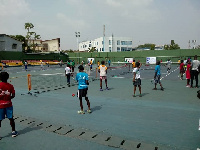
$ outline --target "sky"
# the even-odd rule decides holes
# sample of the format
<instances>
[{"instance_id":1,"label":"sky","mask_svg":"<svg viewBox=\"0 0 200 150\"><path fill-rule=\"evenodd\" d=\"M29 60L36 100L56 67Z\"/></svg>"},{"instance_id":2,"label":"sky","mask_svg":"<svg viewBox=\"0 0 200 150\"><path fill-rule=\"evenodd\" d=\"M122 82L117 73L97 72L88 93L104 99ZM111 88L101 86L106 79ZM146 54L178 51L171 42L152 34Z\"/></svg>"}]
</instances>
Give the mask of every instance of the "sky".
<instances>
[{"instance_id":1,"label":"sky","mask_svg":"<svg viewBox=\"0 0 200 150\"><path fill-rule=\"evenodd\" d=\"M189 41L196 40L196 45L200 45L200 0L0 0L0 34L15 35L21 35L25 36L27 31L24 26L27 22L31 23L35 26L31 31L35 32L40 35L42 40L48 40L57 38L61 39L61 50L77 50L77 39L74 32L80 32L79 42L88 40L92 40L103 36L103 27L105 24L105 35L107 36L122 37L131 37L133 40L133 47L147 43L152 43L158 45L170 44L170 40L174 40L182 49L187 49L189 46ZM193 46L192 41L190 46Z\"/></svg>"}]
</instances>

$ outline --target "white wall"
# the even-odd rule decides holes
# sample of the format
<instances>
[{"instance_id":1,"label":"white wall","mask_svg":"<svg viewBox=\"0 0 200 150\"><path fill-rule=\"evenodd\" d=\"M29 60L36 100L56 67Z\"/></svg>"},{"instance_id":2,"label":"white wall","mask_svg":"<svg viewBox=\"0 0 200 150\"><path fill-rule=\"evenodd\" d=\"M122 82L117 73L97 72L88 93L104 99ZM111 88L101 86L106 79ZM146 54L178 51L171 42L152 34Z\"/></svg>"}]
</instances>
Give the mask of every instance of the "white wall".
<instances>
[{"instance_id":1,"label":"white wall","mask_svg":"<svg viewBox=\"0 0 200 150\"><path fill-rule=\"evenodd\" d=\"M57 39L53 39L51 40L43 41L42 44L48 44L48 51L53 51L51 52L55 51L59 51L59 40Z\"/></svg>"},{"instance_id":2,"label":"white wall","mask_svg":"<svg viewBox=\"0 0 200 150\"><path fill-rule=\"evenodd\" d=\"M4 35L0 35L0 51L22 51L22 42L16 40L8 36L3 34Z\"/></svg>"},{"instance_id":3,"label":"white wall","mask_svg":"<svg viewBox=\"0 0 200 150\"><path fill-rule=\"evenodd\" d=\"M132 38L128 37L105 37L104 41L105 43L103 46L103 37L101 37L90 41L86 41L79 43L79 51L88 51L88 48L95 47L98 52L109 52L126 51L132 51ZM118 51L117 49L118 47ZM120 42L117 42L118 41Z\"/></svg>"}]
</instances>

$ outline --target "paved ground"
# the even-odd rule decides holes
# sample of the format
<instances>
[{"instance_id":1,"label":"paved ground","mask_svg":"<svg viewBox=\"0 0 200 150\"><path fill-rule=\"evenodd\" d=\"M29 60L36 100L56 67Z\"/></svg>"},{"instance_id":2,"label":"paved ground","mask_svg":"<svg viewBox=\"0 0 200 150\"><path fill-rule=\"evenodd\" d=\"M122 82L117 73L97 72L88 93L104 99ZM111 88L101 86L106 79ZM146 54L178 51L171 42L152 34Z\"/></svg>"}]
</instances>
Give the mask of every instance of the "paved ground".
<instances>
[{"instance_id":1,"label":"paved ground","mask_svg":"<svg viewBox=\"0 0 200 150\"><path fill-rule=\"evenodd\" d=\"M35 67L30 67L26 73L23 68L19 67L6 68L5 70L10 73L10 82L15 86L16 92L16 96L13 100L16 127L20 134L17 138L11 138L10 131L11 129L8 120L3 120L0 132L0 136L3 137L0 143L0 149L3 150L13 149L18 150L24 150L28 149L32 150L39 149L43 150L82 149L142 149L147 150L162 149L171 150L175 149L186 150L193 150L200 147L200 131L198 131L200 112L200 100L195 96L198 89L192 88L185 88L186 80L181 81L178 76L178 70L176 65L173 66L170 74L166 74L166 68L162 66L162 82L165 89L164 91L159 90L159 86L157 91L152 90L153 86L151 80L154 74L154 66L142 66L141 70L142 84L142 97L132 97L133 91L132 78L132 74L128 67L123 67L116 65L108 71L108 85L110 90L99 91L99 81L96 77L96 73L95 68L90 74L89 97L93 114L78 115L76 111L80 109L77 97L72 97L72 94L77 92L77 86L73 78L71 87L66 87L66 79L63 74L65 67L53 66L41 71L39 66ZM29 72L32 76L32 95L27 94L27 75ZM84 103L85 111L87 105ZM88 70L88 66L84 69ZM103 83L104 89L106 85ZM75 72L78 72L76 67Z\"/></svg>"}]
</instances>

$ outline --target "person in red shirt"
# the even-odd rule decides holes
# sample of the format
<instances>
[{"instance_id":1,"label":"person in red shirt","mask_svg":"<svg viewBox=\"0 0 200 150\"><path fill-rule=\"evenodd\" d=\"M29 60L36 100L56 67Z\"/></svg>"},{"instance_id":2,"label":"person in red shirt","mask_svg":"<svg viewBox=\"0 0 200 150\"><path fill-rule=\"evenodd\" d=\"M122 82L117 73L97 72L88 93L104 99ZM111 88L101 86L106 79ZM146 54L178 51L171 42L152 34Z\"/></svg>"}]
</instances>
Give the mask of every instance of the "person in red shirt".
<instances>
[{"instance_id":1,"label":"person in red shirt","mask_svg":"<svg viewBox=\"0 0 200 150\"><path fill-rule=\"evenodd\" d=\"M183 60L181 60L180 67L180 79L183 80L183 75L185 72Z\"/></svg>"},{"instance_id":2,"label":"person in red shirt","mask_svg":"<svg viewBox=\"0 0 200 150\"><path fill-rule=\"evenodd\" d=\"M12 137L16 137L18 134L18 133L15 129L15 123L13 117L13 107L11 99L13 99L15 96L15 90L13 86L9 83L7 83L8 77L9 79L9 74L6 72L1 72L0 75L0 81L3 81L1 82L0 83L0 128L1 126L1 122L4 118L5 120L5 116L10 120L10 124L12 128ZM0 138L1 140L1 136Z\"/></svg>"},{"instance_id":3,"label":"person in red shirt","mask_svg":"<svg viewBox=\"0 0 200 150\"><path fill-rule=\"evenodd\" d=\"M189 85L190 82L191 74L190 75L191 65L191 61L189 59L187 62L186 76L187 83L186 87L190 87L190 83Z\"/></svg>"}]
</instances>

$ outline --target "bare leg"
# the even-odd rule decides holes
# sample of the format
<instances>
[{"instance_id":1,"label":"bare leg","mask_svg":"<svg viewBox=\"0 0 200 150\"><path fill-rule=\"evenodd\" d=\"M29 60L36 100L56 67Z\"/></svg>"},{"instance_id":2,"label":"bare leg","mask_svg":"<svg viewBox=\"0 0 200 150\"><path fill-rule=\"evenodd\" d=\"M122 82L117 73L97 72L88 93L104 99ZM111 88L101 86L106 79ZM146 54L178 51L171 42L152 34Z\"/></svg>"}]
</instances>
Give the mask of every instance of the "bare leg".
<instances>
[{"instance_id":1,"label":"bare leg","mask_svg":"<svg viewBox=\"0 0 200 150\"><path fill-rule=\"evenodd\" d=\"M102 90L102 79L100 79L100 87Z\"/></svg>"},{"instance_id":2,"label":"bare leg","mask_svg":"<svg viewBox=\"0 0 200 150\"><path fill-rule=\"evenodd\" d=\"M86 102L87 100L88 110L90 110L90 102L88 98L89 97L85 97Z\"/></svg>"},{"instance_id":3,"label":"bare leg","mask_svg":"<svg viewBox=\"0 0 200 150\"><path fill-rule=\"evenodd\" d=\"M136 88L136 86L134 86L134 95L132 96L135 96Z\"/></svg>"},{"instance_id":4,"label":"bare leg","mask_svg":"<svg viewBox=\"0 0 200 150\"><path fill-rule=\"evenodd\" d=\"M79 98L80 102L81 111L83 111L83 109L82 98Z\"/></svg>"},{"instance_id":5,"label":"bare leg","mask_svg":"<svg viewBox=\"0 0 200 150\"><path fill-rule=\"evenodd\" d=\"M139 84L139 90L141 96L141 86Z\"/></svg>"},{"instance_id":6,"label":"bare leg","mask_svg":"<svg viewBox=\"0 0 200 150\"><path fill-rule=\"evenodd\" d=\"M106 89L107 87L107 79L105 79Z\"/></svg>"}]
</instances>

